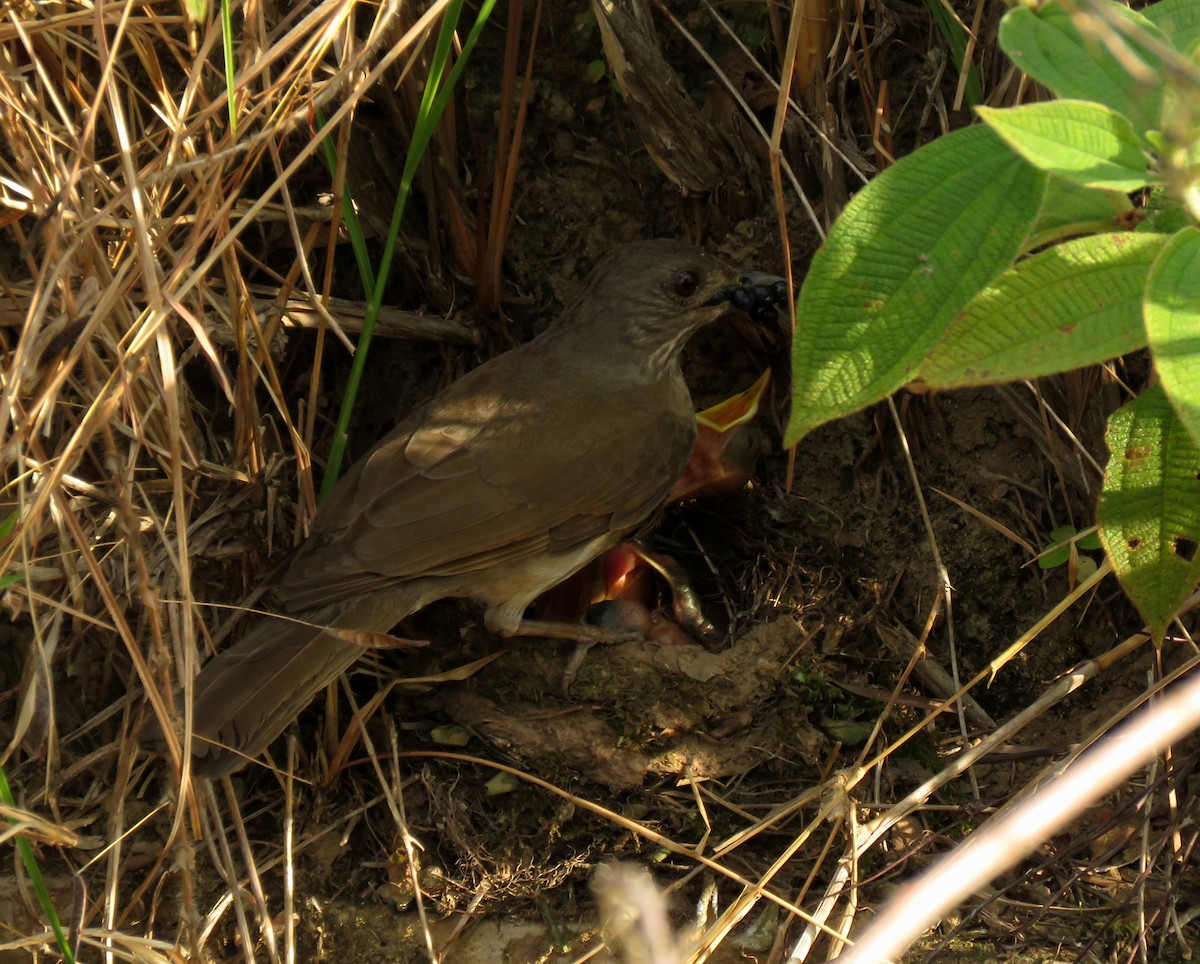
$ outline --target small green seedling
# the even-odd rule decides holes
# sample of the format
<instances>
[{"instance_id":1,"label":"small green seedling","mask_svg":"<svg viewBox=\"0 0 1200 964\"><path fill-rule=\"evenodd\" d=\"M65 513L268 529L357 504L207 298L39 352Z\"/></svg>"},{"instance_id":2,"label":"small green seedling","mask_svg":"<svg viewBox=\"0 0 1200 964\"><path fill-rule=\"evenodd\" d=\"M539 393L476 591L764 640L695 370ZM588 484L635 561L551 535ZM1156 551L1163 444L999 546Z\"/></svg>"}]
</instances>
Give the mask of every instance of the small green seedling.
<instances>
[{"instance_id":1,"label":"small green seedling","mask_svg":"<svg viewBox=\"0 0 1200 964\"><path fill-rule=\"evenodd\" d=\"M1048 540L1037 558L1039 569L1050 570L1066 565L1069 584L1072 588L1081 580L1089 578L1097 569L1097 562L1092 557L1081 555L1080 551L1102 551L1103 547L1096 526L1080 531L1068 524L1057 528L1050 533Z\"/></svg>"}]
</instances>

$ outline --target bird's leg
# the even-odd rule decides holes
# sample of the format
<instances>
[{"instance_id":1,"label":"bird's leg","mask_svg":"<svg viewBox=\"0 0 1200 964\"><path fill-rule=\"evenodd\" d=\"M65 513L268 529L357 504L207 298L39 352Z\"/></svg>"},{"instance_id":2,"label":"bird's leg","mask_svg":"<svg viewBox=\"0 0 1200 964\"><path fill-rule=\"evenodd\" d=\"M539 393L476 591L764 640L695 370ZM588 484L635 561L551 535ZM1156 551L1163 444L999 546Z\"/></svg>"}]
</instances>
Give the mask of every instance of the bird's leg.
<instances>
[{"instance_id":1,"label":"bird's leg","mask_svg":"<svg viewBox=\"0 0 1200 964\"><path fill-rule=\"evenodd\" d=\"M644 638L641 633L626 629L615 629L604 626L584 624L522 619L515 629L506 635L515 636L533 636L572 641L593 645L599 643L620 643L640 640Z\"/></svg>"},{"instance_id":2,"label":"bird's leg","mask_svg":"<svg viewBox=\"0 0 1200 964\"><path fill-rule=\"evenodd\" d=\"M643 632L625 627L576 623L564 623L522 619L515 631L509 634L515 636L532 636L572 641L577 644L569 664L569 672L572 679L588 650L596 644L614 644L644 641L645 636Z\"/></svg>"},{"instance_id":3,"label":"bird's leg","mask_svg":"<svg viewBox=\"0 0 1200 964\"><path fill-rule=\"evenodd\" d=\"M564 669L561 684L561 692L564 698L568 698L570 689L587 654L594 645L601 643L622 643L645 640L642 633L625 629L615 629L604 626L522 619L508 636L533 636L574 641L576 645Z\"/></svg>"},{"instance_id":4,"label":"bird's leg","mask_svg":"<svg viewBox=\"0 0 1200 964\"><path fill-rule=\"evenodd\" d=\"M688 643L700 640L710 647L722 636L703 614L696 592L680 564L669 556L654 554L636 542L630 540L613 549L539 599L536 611L552 616L547 621L522 618L513 625L494 617L491 628L505 636L537 636L575 641L576 646L563 673L562 692L566 696L589 650L596 644L648 641ZM674 622L653 614L650 599L655 594L646 577L653 570L666 582L672 597Z\"/></svg>"}]
</instances>

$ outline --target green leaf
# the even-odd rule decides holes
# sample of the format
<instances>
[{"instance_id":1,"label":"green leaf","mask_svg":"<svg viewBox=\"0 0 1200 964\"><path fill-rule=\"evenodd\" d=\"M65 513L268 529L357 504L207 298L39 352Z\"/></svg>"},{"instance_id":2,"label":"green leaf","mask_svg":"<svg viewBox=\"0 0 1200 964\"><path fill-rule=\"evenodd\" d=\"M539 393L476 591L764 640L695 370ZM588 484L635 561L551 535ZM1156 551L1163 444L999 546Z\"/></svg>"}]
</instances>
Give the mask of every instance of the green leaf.
<instances>
[{"instance_id":1,"label":"green leaf","mask_svg":"<svg viewBox=\"0 0 1200 964\"><path fill-rule=\"evenodd\" d=\"M822 717L820 725L827 735L847 746L858 746L864 743L870 736L874 729L873 723L862 722Z\"/></svg>"},{"instance_id":2,"label":"green leaf","mask_svg":"<svg viewBox=\"0 0 1200 964\"><path fill-rule=\"evenodd\" d=\"M1134 209L1125 193L1081 186L1061 177L1049 176L1046 185L1046 192L1038 219L1025 246L1025 250L1032 250L1073 235L1114 231L1119 230L1121 217Z\"/></svg>"},{"instance_id":3,"label":"green leaf","mask_svg":"<svg viewBox=\"0 0 1200 964\"><path fill-rule=\"evenodd\" d=\"M521 780L516 776L507 772L499 772L486 783L485 793L487 797L500 796L514 791L520 788Z\"/></svg>"},{"instance_id":4,"label":"green leaf","mask_svg":"<svg viewBox=\"0 0 1200 964\"><path fill-rule=\"evenodd\" d=\"M1124 588L1146 620L1155 638L1160 641L1172 617L1200 580L1200 447L1178 418L1162 388L1154 386L1110 416L1105 440L1110 453L1097 516L1105 547Z\"/></svg>"},{"instance_id":5,"label":"green leaf","mask_svg":"<svg viewBox=\"0 0 1200 964\"><path fill-rule=\"evenodd\" d=\"M1041 554L1037 557L1037 564L1040 569L1047 570L1054 569L1066 564L1069 560L1070 548L1069 543L1044 547Z\"/></svg>"},{"instance_id":6,"label":"green leaf","mask_svg":"<svg viewBox=\"0 0 1200 964\"><path fill-rule=\"evenodd\" d=\"M1047 543L1037 558L1038 567L1044 570L1056 568L1067 563L1069 559L1071 542L1077 534L1074 526L1066 525L1057 528L1050 533Z\"/></svg>"},{"instance_id":7,"label":"green leaf","mask_svg":"<svg viewBox=\"0 0 1200 964\"><path fill-rule=\"evenodd\" d=\"M1103 361L1142 347L1146 339L1142 318L1143 292L1151 264L1165 244L1166 236L1127 232L1079 238L1042 251L1015 266L982 291L951 324L920 370L920 379L932 388L947 388L1003 382L1038 377Z\"/></svg>"},{"instance_id":8,"label":"green leaf","mask_svg":"<svg viewBox=\"0 0 1200 964\"><path fill-rule=\"evenodd\" d=\"M1134 191L1146 186L1149 176L1146 158L1134 129L1127 118L1100 104L1078 100L1059 100L1004 109L979 107L976 113L1011 146L1034 166L1086 187L1104 188L1115 191Z\"/></svg>"},{"instance_id":9,"label":"green leaf","mask_svg":"<svg viewBox=\"0 0 1200 964\"><path fill-rule=\"evenodd\" d=\"M1200 444L1200 229L1192 227L1181 231L1171 237L1151 267L1145 293L1145 321L1148 338L1162 385L1176 412L1195 440Z\"/></svg>"},{"instance_id":10,"label":"green leaf","mask_svg":"<svg viewBox=\"0 0 1200 964\"><path fill-rule=\"evenodd\" d=\"M430 738L436 744L444 746L465 747L471 742L472 734L468 728L455 724L434 727L430 732Z\"/></svg>"},{"instance_id":11,"label":"green leaf","mask_svg":"<svg viewBox=\"0 0 1200 964\"><path fill-rule=\"evenodd\" d=\"M1140 11L1145 18L1159 28L1168 41L1178 50L1184 53L1190 53L1200 42L1200 4L1195 0L1162 0Z\"/></svg>"},{"instance_id":12,"label":"green leaf","mask_svg":"<svg viewBox=\"0 0 1200 964\"><path fill-rule=\"evenodd\" d=\"M910 380L954 316L989 282L1014 261L1039 212L1046 177L1010 150L984 125L956 131L927 145L881 173L849 203L815 257L800 294L797 309L800 319L793 345L793 407L785 440L789 445L820 424L878 401Z\"/></svg>"},{"instance_id":13,"label":"green leaf","mask_svg":"<svg viewBox=\"0 0 1200 964\"><path fill-rule=\"evenodd\" d=\"M1130 119L1139 130L1159 129L1165 78L1161 58L1129 36L1127 30L1116 31L1109 20L1165 43L1160 31L1144 17L1110 0L1095 0L1087 18L1079 18L1089 26L1085 34L1058 2L1051 1L1033 9L1023 6L1012 9L1003 18L999 32L1000 45L1019 68L1061 97L1098 101ZM1139 72L1137 77L1132 76L1126 66L1132 61ZM1101 11L1105 17L1096 16L1092 11Z\"/></svg>"}]
</instances>

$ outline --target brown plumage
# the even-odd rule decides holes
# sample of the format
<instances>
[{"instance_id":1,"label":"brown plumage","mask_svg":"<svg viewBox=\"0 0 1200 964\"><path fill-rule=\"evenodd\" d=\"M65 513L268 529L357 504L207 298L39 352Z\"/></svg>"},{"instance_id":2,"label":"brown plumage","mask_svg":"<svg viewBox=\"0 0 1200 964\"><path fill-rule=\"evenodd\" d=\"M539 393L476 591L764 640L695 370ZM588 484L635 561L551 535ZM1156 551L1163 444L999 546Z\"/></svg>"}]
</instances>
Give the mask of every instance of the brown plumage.
<instances>
[{"instance_id":1,"label":"brown plumage","mask_svg":"<svg viewBox=\"0 0 1200 964\"><path fill-rule=\"evenodd\" d=\"M273 585L278 612L319 626L381 632L438 598L461 597L485 602L487 627L507 636L517 631L525 608L535 597L613 545L655 511L683 470L696 433L694 410L679 367L679 351L693 331L724 313L735 291L744 306L746 286L727 265L677 241L648 241L623 246L602 259L560 319L536 339L484 363L414 412L351 468L314 517L313 532ZM348 668L363 651L351 641L287 620L264 618L240 641L211 660L195 680L193 714L195 772L209 777L229 773L263 750L323 687Z\"/></svg>"}]
</instances>

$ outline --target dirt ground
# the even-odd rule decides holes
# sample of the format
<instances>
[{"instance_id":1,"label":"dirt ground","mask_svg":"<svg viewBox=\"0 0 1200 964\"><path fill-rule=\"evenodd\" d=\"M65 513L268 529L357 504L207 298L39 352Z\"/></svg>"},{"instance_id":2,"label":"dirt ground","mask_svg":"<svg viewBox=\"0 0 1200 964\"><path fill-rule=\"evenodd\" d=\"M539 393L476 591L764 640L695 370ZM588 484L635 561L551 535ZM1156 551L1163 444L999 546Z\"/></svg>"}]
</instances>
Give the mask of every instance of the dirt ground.
<instances>
[{"instance_id":1,"label":"dirt ground","mask_svg":"<svg viewBox=\"0 0 1200 964\"><path fill-rule=\"evenodd\" d=\"M1043 398L1102 466L1104 417L1122 401L1113 372L1089 371L1026 386L895 399L930 521L927 529L896 425L885 405L821 428L788 453L779 444L787 409L787 331L754 334L731 319L694 338L684 363L698 408L746 388L765 367L774 377L757 424L769 444L748 487L728 496L668 508L648 542L683 565L723 638L717 646L634 643L592 649L566 696L561 685L571 647L544 641L504 642L486 634L471 606L441 602L413 619L402 634L434 642L420 654L373 653L348 678L360 707L387 690L366 731L383 769L376 771L360 744L330 783L293 786L294 801L285 815L278 776L254 766L233 778L238 805L276 921L289 887L302 959L354 962L427 960L397 807L416 846L429 930L449 961L574 961L598 944L598 909L589 882L599 864L618 859L651 867L680 930L724 910L741 888L621 822L636 821L678 845L719 844L857 761L937 603L940 589L930 530L953 589L952 613L938 616L928 637L928 663L970 678L1069 591L1066 569L1041 570L1001 527L1038 549L1059 524L1091 525L1099 477L1038 408ZM599 33L586 8L547 4L516 185L517 216L506 251L504 319L473 317L470 283L448 270L431 286L402 263L387 301L405 309L444 302L483 333L479 350L403 340L377 346L352 438L360 452L406 410L479 361L543 328L603 252L630 238L686 236L743 268L783 272L764 150L736 181L737 197L682 198L650 158L612 82L588 67L603 58ZM1100 854L1094 840L1128 826L1133 788L1037 855L913 955L912 960L1122 960L1135 934L1128 840ZM1142 689L1154 655L1143 651L1050 710L1011 749L937 795L890 848L862 865L860 905L871 908ZM90 879L88 889L145 887L126 926L174 941L173 907L214 908L227 888L206 845L155 863L172 824L167 771L150 764L127 799L127 880ZM281 460L265 484L197 490L230 516L225 537L198 547L193 562L200 594L232 604L288 542L297 514L291 463ZM893 146L900 155L966 115L922 106L952 102L956 72L938 69L939 44L923 7L894 2L871 9L879 71L892 79ZM975 698L999 722L1028 705L1066 668L1102 653L1140 627L1138 618L1112 581L1049 628ZM864 816L930 778L959 743L958 725L945 715L906 744L852 800ZM487 33L473 61L458 122L475 191L488 165L504 36L498 27ZM59 709L61 732L82 726L132 678L127 661L95 636L60 671L78 697ZM831 873L844 828L832 825L786 858L770 885L810 909ZM711 961L777 960L802 927L767 902L757 904ZM721 857L744 880L758 880L820 807L814 799ZM904 732L947 693L914 676L872 740L876 752ZM299 778L317 772L334 726L321 699L293 726ZM698 105L715 98L710 70L670 27L659 23L664 50ZM870 155L871 117L836 73L841 136L857 158ZM298 332L279 345L288 387L303 391L314 354L311 333ZM800 278L820 238L791 198L787 212L793 268ZM741 38L767 57L766 14L750 4L735 16ZM241 957L234 913L224 912L208 945L216 960ZM24 667L16 646L0 647L0 692L17 688ZM87 796L86 753L77 749L58 796ZM721 63L733 57L732 44L697 15L688 20ZM331 418L348 360L336 353L325 360ZM25 905L14 888L0 887L0 920L21 921ZM814 189L822 183L796 134L789 157ZM285 882L279 860L287 821L294 839L294 881ZM1170 899L1186 904L1197 896L1188 876L1170 883ZM194 860L195 894L180 894L179 860ZM1145 367L1133 358L1113 371L1136 385ZM100 816L76 832L103 843ZM65 866L50 872L52 890L70 885ZM344 296L359 297L347 255ZM136 921L153 904L160 919Z\"/></svg>"}]
</instances>

